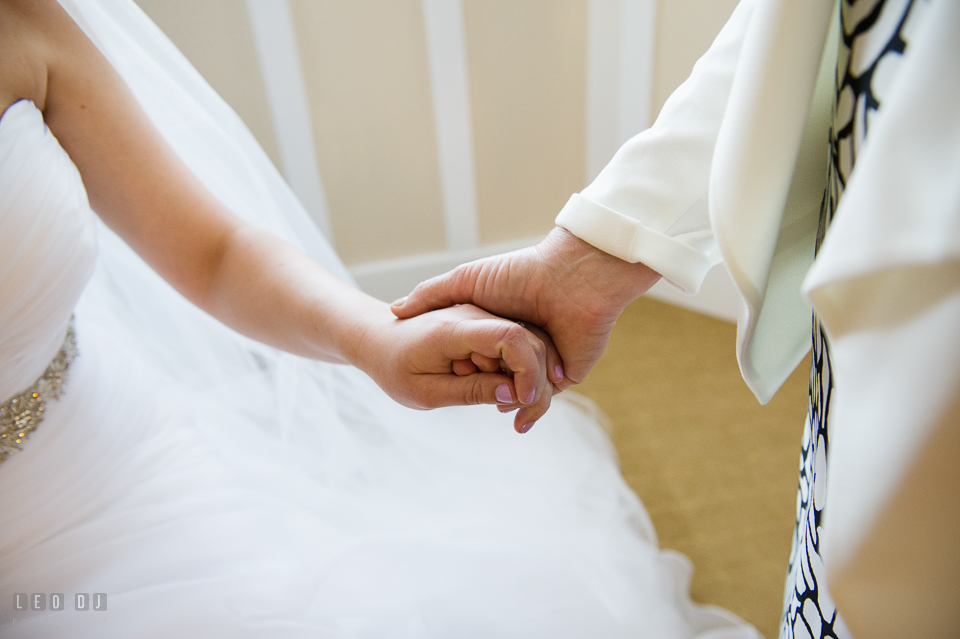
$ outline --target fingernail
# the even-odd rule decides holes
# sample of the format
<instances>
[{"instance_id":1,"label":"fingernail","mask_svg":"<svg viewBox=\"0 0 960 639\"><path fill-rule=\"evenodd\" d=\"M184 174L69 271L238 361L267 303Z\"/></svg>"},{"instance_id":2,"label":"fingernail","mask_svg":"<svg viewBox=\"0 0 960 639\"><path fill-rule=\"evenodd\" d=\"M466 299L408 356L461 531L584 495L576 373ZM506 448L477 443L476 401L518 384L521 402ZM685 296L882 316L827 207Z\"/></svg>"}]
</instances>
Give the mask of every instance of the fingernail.
<instances>
[{"instance_id":1,"label":"fingernail","mask_svg":"<svg viewBox=\"0 0 960 639\"><path fill-rule=\"evenodd\" d=\"M404 305L407 299L407 296L404 296L400 298L391 303L392 308L393 307L398 307Z\"/></svg>"},{"instance_id":2,"label":"fingernail","mask_svg":"<svg viewBox=\"0 0 960 639\"><path fill-rule=\"evenodd\" d=\"M497 406L498 410L503 414L509 413L513 411L518 409L520 407L513 406L515 407L505 406Z\"/></svg>"},{"instance_id":3,"label":"fingernail","mask_svg":"<svg viewBox=\"0 0 960 639\"><path fill-rule=\"evenodd\" d=\"M557 382L563 380L564 376L563 369L561 365L556 365L555 368L555 377L557 378Z\"/></svg>"},{"instance_id":4,"label":"fingernail","mask_svg":"<svg viewBox=\"0 0 960 639\"><path fill-rule=\"evenodd\" d=\"M535 395L535 390L531 390L527 397L525 402L526 404L530 404L534 401Z\"/></svg>"},{"instance_id":5,"label":"fingernail","mask_svg":"<svg viewBox=\"0 0 960 639\"><path fill-rule=\"evenodd\" d=\"M508 384L500 384L496 389L496 398L498 402L507 403L512 403L513 399Z\"/></svg>"},{"instance_id":6,"label":"fingernail","mask_svg":"<svg viewBox=\"0 0 960 639\"><path fill-rule=\"evenodd\" d=\"M523 434L527 433L532 427L535 424L532 422L523 425L520 430L520 433Z\"/></svg>"}]
</instances>

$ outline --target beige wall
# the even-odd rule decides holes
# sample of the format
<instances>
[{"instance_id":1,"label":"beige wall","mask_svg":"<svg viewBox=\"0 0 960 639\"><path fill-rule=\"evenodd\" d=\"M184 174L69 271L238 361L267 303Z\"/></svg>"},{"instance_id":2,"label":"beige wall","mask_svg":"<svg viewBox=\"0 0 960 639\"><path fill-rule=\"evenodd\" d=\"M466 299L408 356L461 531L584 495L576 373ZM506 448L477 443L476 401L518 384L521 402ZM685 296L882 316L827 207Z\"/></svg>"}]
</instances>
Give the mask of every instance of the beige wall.
<instances>
[{"instance_id":1,"label":"beige wall","mask_svg":"<svg viewBox=\"0 0 960 639\"><path fill-rule=\"evenodd\" d=\"M347 264L443 250L445 241L424 26L420 0L292 0L291 5L313 118L319 167L327 197L336 247Z\"/></svg>"},{"instance_id":2,"label":"beige wall","mask_svg":"<svg viewBox=\"0 0 960 639\"><path fill-rule=\"evenodd\" d=\"M473 122L478 205L481 242L491 243L546 233L553 227L553 219L571 194L583 188L585 145L586 0L466 0L464 7Z\"/></svg>"},{"instance_id":3,"label":"beige wall","mask_svg":"<svg viewBox=\"0 0 960 639\"><path fill-rule=\"evenodd\" d=\"M656 49L651 114L658 114L667 98L688 76L697 60L709 47L737 4L739 0L659 0L657 10Z\"/></svg>"},{"instance_id":4,"label":"beige wall","mask_svg":"<svg viewBox=\"0 0 960 639\"><path fill-rule=\"evenodd\" d=\"M246 7L244 0L135 0L138 4L171 39L214 88L237 112L251 130L276 166L280 166L276 143Z\"/></svg>"},{"instance_id":5,"label":"beige wall","mask_svg":"<svg viewBox=\"0 0 960 639\"><path fill-rule=\"evenodd\" d=\"M335 246L348 265L445 250L445 234L426 42L421 0L289 0L310 104L320 176L325 189ZM556 214L572 193L582 189L585 162L586 22L588 0L463 0L480 238L485 245L548 233ZM278 165L276 146L244 0L137 0L242 117ZM659 0L651 112L655 114L712 41L735 5L737 0Z\"/></svg>"}]
</instances>

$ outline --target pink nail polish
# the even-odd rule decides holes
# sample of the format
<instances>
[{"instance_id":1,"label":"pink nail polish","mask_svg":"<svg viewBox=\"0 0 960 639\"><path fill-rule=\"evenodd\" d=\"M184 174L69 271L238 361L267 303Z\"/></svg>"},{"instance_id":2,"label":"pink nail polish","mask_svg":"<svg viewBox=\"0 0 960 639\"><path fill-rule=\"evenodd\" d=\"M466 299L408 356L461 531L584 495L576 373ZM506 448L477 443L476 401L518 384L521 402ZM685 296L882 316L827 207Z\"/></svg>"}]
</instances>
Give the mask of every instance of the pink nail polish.
<instances>
[{"instance_id":1,"label":"pink nail polish","mask_svg":"<svg viewBox=\"0 0 960 639\"><path fill-rule=\"evenodd\" d=\"M527 397L525 402L526 404L530 404L534 401L535 395L535 390L531 390Z\"/></svg>"},{"instance_id":2,"label":"pink nail polish","mask_svg":"<svg viewBox=\"0 0 960 639\"><path fill-rule=\"evenodd\" d=\"M512 403L513 401L511 393L508 384L502 384L496 387L496 398L498 402L505 403Z\"/></svg>"},{"instance_id":3,"label":"pink nail polish","mask_svg":"<svg viewBox=\"0 0 960 639\"><path fill-rule=\"evenodd\" d=\"M527 433L532 427L535 424L532 422L523 425L520 430L520 433L523 434Z\"/></svg>"},{"instance_id":4,"label":"pink nail polish","mask_svg":"<svg viewBox=\"0 0 960 639\"><path fill-rule=\"evenodd\" d=\"M561 381L564 377L563 369L561 365L556 365L555 368L555 376L557 379L557 381Z\"/></svg>"}]
</instances>

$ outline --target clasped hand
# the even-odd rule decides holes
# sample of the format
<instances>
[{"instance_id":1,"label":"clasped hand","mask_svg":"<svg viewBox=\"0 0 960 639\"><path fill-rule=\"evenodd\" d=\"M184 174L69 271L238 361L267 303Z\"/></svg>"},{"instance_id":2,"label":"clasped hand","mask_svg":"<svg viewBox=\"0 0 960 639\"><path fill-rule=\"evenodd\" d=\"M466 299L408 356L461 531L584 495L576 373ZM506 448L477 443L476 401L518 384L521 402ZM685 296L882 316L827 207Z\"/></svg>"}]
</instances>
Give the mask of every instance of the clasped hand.
<instances>
[{"instance_id":1,"label":"clasped hand","mask_svg":"<svg viewBox=\"0 0 960 639\"><path fill-rule=\"evenodd\" d=\"M513 402L497 402L502 413L520 406L515 422L517 432L525 432L546 412L552 395L583 381L604 350L616 321L625 307L659 280L659 274L640 263L628 263L601 251L557 226L541 243L534 247L469 263L418 285L410 295L393 303L391 309L398 318L407 319L444 309L461 313L490 313L523 321L526 328L499 328L521 344L518 331L524 331L527 344L537 352L537 363L542 369L534 373L528 368L532 359L524 360L519 347L510 354L516 359L510 361L493 351L472 351L469 357L456 357L457 353L468 353L466 349L445 351L455 359L448 369L460 376L480 375L476 384L489 384L482 375L512 374L518 390ZM522 393L532 393L534 402L526 401ZM486 321L497 321L493 316L485 314ZM526 368L513 368L514 361ZM455 304L471 304L476 306L459 307Z\"/></svg>"},{"instance_id":2,"label":"clasped hand","mask_svg":"<svg viewBox=\"0 0 960 639\"><path fill-rule=\"evenodd\" d=\"M357 363L395 400L411 408L426 409L459 404L495 404L504 413L519 409L514 421L516 431L524 433L548 410L556 384L563 377L560 357L549 336L537 327L529 327L497 317L473 305L463 304L431 311L403 321L398 321L390 315L384 321L371 323L358 338L358 351L369 354L367 361Z\"/></svg>"}]
</instances>

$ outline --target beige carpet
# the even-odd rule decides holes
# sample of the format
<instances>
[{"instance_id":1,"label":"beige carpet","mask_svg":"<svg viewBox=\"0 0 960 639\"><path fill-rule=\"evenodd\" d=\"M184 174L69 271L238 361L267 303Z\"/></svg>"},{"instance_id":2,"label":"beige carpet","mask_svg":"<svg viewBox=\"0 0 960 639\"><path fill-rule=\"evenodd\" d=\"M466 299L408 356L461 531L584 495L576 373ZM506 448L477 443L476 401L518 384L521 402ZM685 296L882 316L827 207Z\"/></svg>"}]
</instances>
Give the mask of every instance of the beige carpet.
<instances>
[{"instance_id":1,"label":"beige carpet","mask_svg":"<svg viewBox=\"0 0 960 639\"><path fill-rule=\"evenodd\" d=\"M735 357L735 325L644 298L628 307L619 322L606 353L578 391L594 400L612 421L612 438L620 456L623 475L645 504L657 528L661 547L683 551L695 564L692 591L693 599L726 607L755 625L766 637L777 637L785 574L795 516L800 440L806 408L808 362L802 363L768 406L760 406L740 377Z\"/></svg>"}]
</instances>

